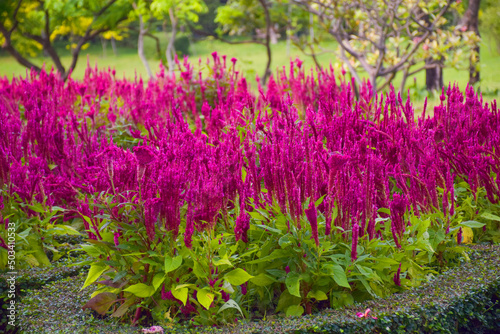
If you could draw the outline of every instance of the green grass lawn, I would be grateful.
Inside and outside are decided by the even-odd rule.
[[[252,44],[229,45],[216,40],[202,40],[191,45],[191,59],[195,64],[199,58],[206,60],[214,50],[223,55],[227,55],[229,60],[232,56],[238,59],[237,67],[249,80],[252,85],[256,75],[262,76],[267,59],[264,46]],[[81,53],[78,64],[73,74],[73,78],[82,78],[85,71],[87,60],[92,67],[97,63],[100,68],[115,68],[118,75],[132,80],[136,74],[146,79],[146,72],[134,48],[120,47],[116,57],[108,44],[107,56],[103,57],[101,45],[97,42]],[[486,95],[486,99],[499,98],[500,82],[500,56],[494,47],[490,47],[491,40],[485,37],[481,49],[481,89]],[[304,66],[309,67],[315,66],[312,58],[302,54],[300,50],[293,45],[288,55],[285,41],[281,41],[272,47],[272,63],[271,67],[273,71],[289,64],[290,60],[298,57],[304,60]],[[3,51],[0,51],[0,76],[5,76],[9,78],[26,74],[26,69]],[[462,89],[466,86],[468,79],[468,73],[465,69],[460,71],[449,68],[444,71],[445,82],[458,83]],[[146,50],[153,71],[157,71],[160,61],[154,53],[154,46],[151,39],[146,39]],[[417,83],[417,87],[425,87],[425,72],[420,72],[413,78],[408,78],[407,87],[413,84],[414,79]],[[338,61],[333,53],[320,54],[318,58],[321,64],[326,65]],[[51,66],[50,58],[40,57],[31,59],[35,64],[42,65],[45,61],[47,67]],[[61,50],[62,62],[67,65],[72,61],[68,50]],[[321,45],[326,49],[335,50],[335,44],[332,42]],[[159,32],[158,36],[162,39],[162,45],[166,45],[165,36]],[[400,85],[400,81],[397,76],[393,84],[397,87]],[[421,100],[423,96],[415,101]]]

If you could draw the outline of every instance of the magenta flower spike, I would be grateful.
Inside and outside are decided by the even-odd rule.
[[[351,259],[353,263],[357,258],[357,249],[359,233],[359,226],[355,221],[354,224],[352,226],[352,235],[351,254]]]
[[[399,266],[399,267],[393,278],[394,283],[398,286],[401,286],[400,276],[401,270],[401,262]]]
[[[306,216],[311,226],[312,234],[312,236],[315,242],[317,247],[319,246],[318,226],[317,219],[317,212],[314,201],[311,199],[308,209],[305,209]]]

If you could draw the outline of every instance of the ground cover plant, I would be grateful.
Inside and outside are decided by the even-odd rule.
[[[235,68],[236,60],[213,54],[212,59],[194,64],[178,61],[174,77],[161,71],[152,82],[118,80],[114,72],[88,68],[84,80],[61,82],[55,73],[30,73],[27,77],[0,81],[0,184],[2,188],[0,268],[7,266],[7,225],[16,222],[18,267],[45,266],[68,254],[60,235],[86,235],[81,249],[94,259],[80,264],[91,265],[82,288],[92,284],[98,287],[83,307],[133,323],[168,325],[181,320],[196,325],[228,324],[281,312],[289,316],[307,314],[329,307],[336,308],[415,287],[443,269],[469,259],[461,242],[499,242],[500,156],[500,114],[495,102],[487,103],[469,86],[463,92],[456,86],[443,89],[439,106],[415,116],[412,105],[393,90],[383,95],[374,95],[369,84],[357,87],[331,68],[307,72],[298,59],[254,93]],[[210,74],[201,76],[201,67]]]

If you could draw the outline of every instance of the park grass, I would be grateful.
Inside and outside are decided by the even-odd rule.
[[[267,60],[265,47],[257,44],[244,44],[232,45],[216,40],[206,39],[192,43],[190,59],[196,66],[201,59],[200,70],[205,71],[206,58],[211,58],[212,52],[216,51],[221,55],[227,55],[228,61],[233,57],[238,59],[237,68],[249,81],[255,89],[255,76],[262,76]],[[91,45],[88,49],[82,52],[72,77],[76,79],[83,78],[87,64],[101,68],[115,68],[118,77],[124,77],[130,80],[137,77],[147,78],[147,73],[138,56],[135,48],[123,46],[119,47],[117,56],[113,55],[111,48],[107,47],[107,56],[104,58],[101,46],[97,43]],[[491,46],[492,40],[486,37],[482,41],[481,54],[481,82],[479,86],[487,101],[500,98],[500,55],[495,48]],[[271,69],[274,73],[279,69],[289,65],[290,61],[299,58],[304,61],[303,67],[310,68],[314,67],[314,62],[312,58],[303,54],[296,46],[292,45],[288,53],[285,41],[281,41],[272,46],[272,60]],[[0,77],[5,76],[10,79],[15,76],[24,76],[27,70],[4,52],[0,51]],[[424,98],[428,93],[424,90],[425,84],[425,72],[420,72],[412,78],[408,78],[406,89],[414,86],[412,97],[418,109],[422,107]],[[445,68],[444,73],[445,83],[458,84],[463,90],[466,86],[468,81],[468,71]],[[336,47],[334,41],[327,41],[321,46],[325,49],[332,50],[332,52],[324,52],[317,57],[320,64],[327,67],[330,63],[334,64],[337,60],[333,51]],[[151,39],[146,39],[145,49],[153,72],[159,70],[160,60],[154,51],[154,46]],[[50,59],[39,56],[30,60],[39,66],[46,62],[46,68],[50,68],[52,63]],[[70,51],[60,48],[61,60],[67,67],[71,60]],[[430,106],[438,102],[437,96],[429,96]],[[163,33],[157,33],[163,46],[167,43]],[[400,77],[397,76],[393,84],[397,89],[400,84]],[[485,32],[482,36],[488,36]]]

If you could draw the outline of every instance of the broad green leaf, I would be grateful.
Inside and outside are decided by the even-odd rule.
[[[225,254],[223,258],[219,259],[213,261],[213,264],[217,266],[224,265],[228,265],[232,267],[233,266],[229,259],[227,254]]]
[[[49,233],[54,232],[55,234],[64,235],[62,234],[75,235],[80,235],[80,234],[77,230],[70,226],[66,225],[54,225],[56,226],[46,231]]]
[[[214,295],[207,290],[206,289],[202,289],[197,291],[197,299],[200,304],[206,309],[208,310],[210,307],[214,299]]]
[[[270,276],[263,273],[260,274],[250,279],[250,282],[258,286],[266,286],[276,282],[276,280]]]
[[[116,295],[112,293],[108,292],[102,292],[90,299],[82,308],[84,309],[88,308],[92,309],[98,313],[102,315],[105,315],[108,310],[111,306],[113,304],[118,301],[117,300]]]
[[[269,226],[260,224],[256,224],[255,226],[262,229],[267,231],[270,232],[277,234],[281,234],[281,230],[274,228],[273,228]]]
[[[124,289],[124,291],[129,292],[140,298],[144,298],[151,297],[155,292],[155,291],[154,287],[147,285],[143,283],[139,283],[134,285],[128,287],[128,288]]]
[[[290,256],[290,252],[282,249],[276,249],[269,255],[256,260],[250,261],[246,263],[249,264],[255,264],[270,261],[280,258],[288,257]]]
[[[300,279],[301,281],[300,275],[296,272],[289,272],[285,280],[285,283],[290,294],[294,296],[301,297],[300,290]]]
[[[224,290],[225,292],[230,294],[234,292],[235,291],[231,284],[228,282],[224,280],[222,288],[223,292]]]
[[[133,296],[132,296],[128,298],[127,299],[112,315],[111,313],[111,317],[118,317],[116,318],[122,317],[135,302],[136,298]]]
[[[484,218],[491,220],[499,221],[500,223],[500,217],[496,215],[492,214],[488,212],[484,212],[481,216]],[[470,225],[469,227],[471,227]]]
[[[432,230],[429,230],[429,241],[433,249],[436,250],[438,246],[445,238],[445,232],[442,230],[438,230],[437,232]]]
[[[95,246],[86,244],[82,244],[81,247],[86,253],[93,257],[99,258],[98,257],[102,254],[99,249]]]
[[[328,298],[328,297],[325,292],[324,292],[320,290],[316,290],[314,291],[310,291],[307,296],[309,298],[313,298],[317,300],[318,301],[327,300]]]
[[[195,260],[193,267],[193,272],[196,276],[196,277],[200,278],[204,278],[208,276],[208,272],[205,270],[204,269],[201,264],[196,261]]]
[[[233,308],[238,310],[242,316],[244,316],[242,311],[240,307],[233,299],[229,299],[224,305],[220,307],[217,313],[219,313],[229,308]]]
[[[190,290],[186,287],[183,287],[179,289],[175,288],[172,288],[171,291],[174,297],[181,301],[184,305],[185,306],[187,302],[188,296],[188,290]]]
[[[373,270],[367,267],[361,266],[357,264],[355,265],[362,275],[366,276],[368,278],[372,278],[373,276]]]
[[[41,203],[37,203],[37,204],[33,206],[34,205],[28,205],[28,208],[33,211],[40,213],[46,213],[44,212],[48,211],[43,208]]]
[[[281,295],[278,301],[278,304],[275,312],[284,311],[289,307],[292,305],[295,305],[300,304],[301,298],[294,296],[291,295],[288,291],[289,290],[285,290]]]
[[[155,291],[158,290],[158,289],[164,281],[166,277],[164,273],[157,273],[153,278],[153,279],[152,283],[155,290]]]
[[[108,266],[101,264],[92,264],[90,268],[85,282],[83,286],[80,290],[80,291],[96,281],[108,268]]]
[[[486,225],[487,224],[475,221],[470,220],[470,221],[461,222],[459,225],[468,227],[473,228],[480,228]],[[483,213],[483,217],[486,218],[488,217],[484,217],[484,214]],[[500,220],[500,217],[499,218]]]
[[[298,305],[293,305],[289,307],[288,307],[286,311],[286,316],[300,316],[304,313],[304,309],[302,306]]]
[[[175,270],[181,266],[182,262],[182,255],[181,257],[180,255],[173,258],[168,256],[165,257],[165,273],[168,273]]]
[[[248,212],[248,213],[253,219],[263,221],[261,220],[266,220],[266,218],[259,213],[254,211],[250,211],[252,212]]]
[[[326,267],[328,271],[333,277],[334,281],[340,286],[342,286],[350,289],[351,288],[348,282],[347,277],[343,268],[339,265],[327,265]]]
[[[290,235],[288,234],[286,234],[279,239],[278,244],[281,246],[279,247],[285,248],[293,243],[292,242],[290,239]]]
[[[383,213],[390,215],[390,209],[386,208],[380,208],[376,211],[378,212]]]
[[[238,268],[226,274],[224,277],[227,281],[233,285],[234,285],[238,286],[243,284],[253,277],[244,270],[240,268]]]

